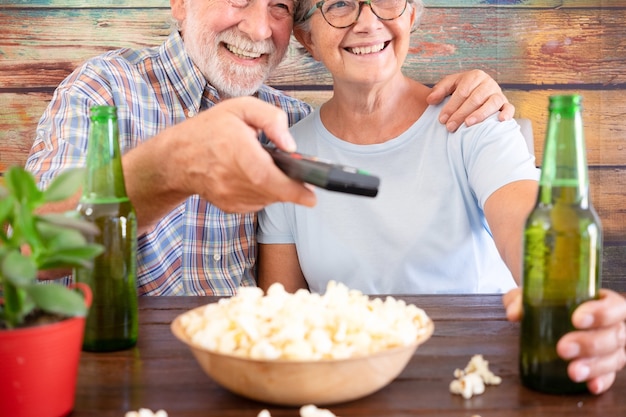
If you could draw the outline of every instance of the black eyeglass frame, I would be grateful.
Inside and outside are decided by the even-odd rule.
[[[319,9],[326,22],[333,27],[340,29],[347,28],[353,25],[357,22],[363,7],[365,4],[369,5],[372,12],[378,19],[387,21],[394,20],[401,16],[406,10],[408,4],[408,0],[404,0],[404,6],[401,12],[396,16],[392,18],[383,18],[379,16],[374,10],[372,6],[372,0],[367,0],[359,1],[359,10],[353,22],[347,25],[343,26],[337,26],[330,23],[323,12],[322,7],[327,0],[320,0],[310,9],[301,21],[303,22],[311,18],[315,11],[315,10]]]

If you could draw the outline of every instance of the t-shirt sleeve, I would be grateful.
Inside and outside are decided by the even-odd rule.
[[[460,133],[460,137],[455,139],[463,148],[463,156],[469,183],[481,208],[484,208],[484,204],[492,193],[503,186],[519,180],[539,180],[539,170],[536,166],[534,155],[530,154],[529,150],[518,124],[513,120],[501,122],[493,116],[484,122],[465,129]]]
[[[258,217],[258,221],[257,242],[265,244],[291,244],[295,242],[290,226],[290,222],[288,218],[287,212],[293,209],[293,204],[289,203],[276,203],[268,206],[259,212]]]

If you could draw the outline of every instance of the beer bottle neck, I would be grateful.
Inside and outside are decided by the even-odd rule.
[[[540,181],[540,202],[544,204],[559,204],[577,205],[583,208],[587,208],[589,204],[589,183],[585,144],[580,102],[580,95],[556,96],[550,97],[550,111]]]
[[[128,200],[126,192],[122,168],[116,108],[112,106],[96,106],[91,109],[91,121],[88,145],[87,160],[87,175],[80,202],[97,203],[121,202]]]

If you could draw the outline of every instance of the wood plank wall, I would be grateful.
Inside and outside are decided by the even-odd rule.
[[[626,97],[626,0],[424,0],[427,7],[421,26],[414,32],[406,73],[427,84],[433,84],[445,74],[476,68],[482,69],[497,79],[516,108],[516,117],[530,118],[534,126],[536,157],[541,162],[545,130],[547,98],[552,93],[576,92],[584,95],[584,113],[591,181],[592,200],[602,219],[605,232],[604,267],[604,286],[626,291]],[[170,31],[169,1],[161,0],[0,0],[0,173],[13,164],[23,164],[33,139],[37,122],[58,83],[85,59],[111,49],[123,47],[138,48],[161,43]],[[286,59],[269,83],[313,104],[320,104],[330,93],[330,78],[322,66],[300,53],[295,42]]]

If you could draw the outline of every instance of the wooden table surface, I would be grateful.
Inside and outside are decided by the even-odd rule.
[[[519,325],[506,320],[499,295],[467,295],[449,296],[427,295],[401,298],[424,309],[435,322],[435,334],[418,349],[408,365],[395,381],[381,390],[362,399],[326,407],[339,416],[406,416],[469,417],[477,415],[482,417],[541,416],[626,416],[626,371],[619,373],[617,381],[608,393],[598,396],[589,394],[562,396],[540,394],[520,385],[517,366]],[[169,417],[231,416],[235,417],[256,416],[263,409],[270,410],[272,417],[299,417],[298,408],[278,407],[253,401],[230,393],[213,382],[201,369],[186,346],[172,335],[169,325],[176,316],[190,309],[215,301],[209,297],[141,297],[139,301],[140,336],[137,346],[131,350],[109,353],[82,353],[78,381],[75,407],[71,417],[123,417],[126,411],[144,408],[167,410]],[[460,396],[450,394],[448,388],[456,368],[464,368],[473,354],[481,354],[489,361],[491,370],[504,379],[499,386],[487,386],[485,393],[467,400]]]

